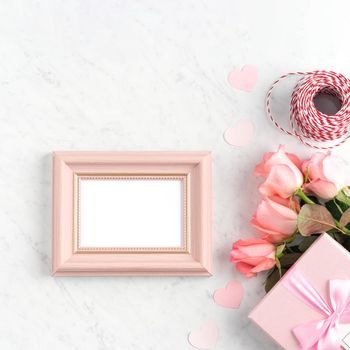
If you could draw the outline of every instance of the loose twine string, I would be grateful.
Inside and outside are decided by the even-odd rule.
[[[345,77],[341,74],[330,71],[315,71],[311,72],[294,72],[286,74],[277,79],[271,86],[266,97],[266,107],[267,115],[278,129],[289,135],[297,137],[303,144],[316,149],[331,149],[344,143],[350,136],[349,130],[350,124],[350,80]],[[290,120],[291,130],[287,130],[278,123],[272,114],[270,104],[271,95],[275,86],[282,80],[293,75],[297,75],[302,76],[297,83],[291,96],[289,122]],[[319,94],[327,94],[335,97],[341,102],[341,108],[333,115],[328,115],[321,112],[317,109],[314,103],[314,97]],[[330,145],[318,145],[310,142],[310,140],[319,144],[323,142],[334,142]]]

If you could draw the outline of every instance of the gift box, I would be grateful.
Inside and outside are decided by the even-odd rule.
[[[254,309],[248,317],[252,320],[274,339],[277,343],[287,350],[304,349],[328,350],[337,349],[350,349],[350,253],[325,232],[324,232],[287,272]]]

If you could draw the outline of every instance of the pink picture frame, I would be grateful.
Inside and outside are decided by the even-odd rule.
[[[210,152],[60,152],[53,152],[53,229],[52,252],[52,272],[54,276],[107,276],[130,275],[180,275],[207,276],[213,274],[212,247],[212,161]],[[110,221],[114,223],[125,222],[136,228],[139,221],[144,225],[138,214],[147,215],[148,199],[162,198],[160,203],[161,215],[157,217],[157,212],[149,210],[156,217],[148,223],[158,228],[160,234],[154,238],[156,244],[150,246],[146,235],[138,235],[143,242],[141,246],[129,246],[123,242],[133,236],[123,234],[120,229],[112,230],[110,236],[104,234],[110,229],[104,218],[107,212],[113,213],[128,204],[123,202],[110,209],[109,203],[114,203],[121,188],[125,197],[130,189],[134,195],[140,192],[136,189],[138,185],[152,196],[140,198],[140,202],[144,201],[144,210],[135,213],[131,210],[126,213],[131,219],[127,221],[124,213],[118,217],[118,211]],[[162,240],[168,233],[167,222],[173,223],[169,228],[176,242],[167,247]],[[175,235],[179,229],[180,239]],[[129,208],[139,203],[134,201]],[[99,240],[104,243],[93,245]],[[169,188],[169,194],[162,189]],[[179,189],[179,198],[177,193],[174,189]],[[100,198],[108,198],[105,202]]]

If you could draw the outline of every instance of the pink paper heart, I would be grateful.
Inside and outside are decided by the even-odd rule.
[[[242,286],[240,282],[236,281],[232,281],[227,284],[226,288],[223,288],[216,290],[213,297],[216,304],[220,305],[227,308],[237,308],[239,307],[243,297],[244,293],[243,287]]]
[[[241,90],[248,92],[250,92],[254,87],[257,81],[258,76],[258,72],[256,67],[252,65],[246,65],[240,70],[234,70],[229,74],[228,79],[230,85],[235,88]]]
[[[218,328],[214,322],[208,322],[206,323],[205,323],[197,330],[192,331],[189,335],[188,340],[191,345],[197,348],[202,349],[212,349],[215,345],[217,341],[218,335]]]
[[[227,129],[224,134],[224,138],[228,144],[235,146],[244,146],[248,145],[251,141],[253,137],[254,133],[254,128],[252,123],[250,119],[245,119],[240,121],[233,127]]]

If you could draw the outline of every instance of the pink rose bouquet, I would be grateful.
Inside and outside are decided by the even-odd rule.
[[[316,152],[309,160],[301,161],[296,155],[285,152],[285,146],[280,146],[277,152],[270,152],[265,154],[262,161],[255,168],[254,175],[265,178],[263,182],[258,188],[263,197],[250,222],[260,238],[252,238],[235,242],[230,253],[230,261],[236,264],[236,269],[247,277],[252,277],[263,271],[269,271],[265,288],[267,292],[322,232],[327,232],[348,250],[350,250],[350,188],[346,186],[345,173],[344,168],[336,157],[330,153]]]

